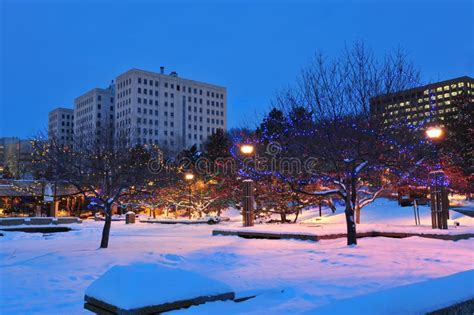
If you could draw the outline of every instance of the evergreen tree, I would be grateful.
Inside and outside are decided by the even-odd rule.
[[[226,132],[222,129],[217,129],[216,132],[209,136],[207,140],[204,145],[205,156],[212,161],[214,161],[219,158],[226,158],[230,157],[231,140]]]

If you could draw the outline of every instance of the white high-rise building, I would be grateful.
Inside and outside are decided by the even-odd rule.
[[[101,139],[105,139],[108,135],[104,134],[106,132],[110,132],[113,137],[114,133],[114,99],[115,95],[114,86],[112,83],[107,89],[95,88],[74,99],[74,132],[75,142],[78,144],[82,143],[89,144]]]
[[[200,147],[207,137],[218,129],[226,130],[226,119],[227,95],[226,88],[219,86],[178,77],[177,72],[172,72],[168,75],[163,73],[165,68],[161,67],[160,73],[153,72],[136,69],[132,69],[120,75],[116,79],[115,102],[116,106],[115,115],[115,125],[116,139],[126,139],[128,145],[143,144],[156,144],[175,152],[194,145]]]
[[[66,108],[56,108],[49,112],[48,119],[48,139],[55,139],[59,144],[66,145],[71,145],[73,141],[74,127],[74,110]]]

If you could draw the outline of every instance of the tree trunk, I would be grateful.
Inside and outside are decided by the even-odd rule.
[[[322,206],[320,201],[318,205],[319,207],[319,217],[323,216],[322,215]]]
[[[359,206],[356,206],[355,208],[356,224],[360,224],[360,222],[361,210]]]
[[[348,180],[346,184],[347,190],[346,189],[345,212],[346,221],[347,233],[347,244],[350,245],[355,245],[357,244],[356,233],[356,225],[354,221],[354,209],[352,206],[351,192],[352,194],[351,188]]]
[[[294,223],[296,223],[299,215],[300,214],[300,210],[297,210],[293,224]]]
[[[281,218],[281,222],[284,223],[286,223],[287,222],[286,217],[286,213],[280,213]]]
[[[103,229],[101,243],[100,248],[107,248],[108,246],[110,232],[111,226],[111,205],[107,203],[106,203],[104,208],[105,214],[105,223]]]
[[[350,204],[346,203],[345,216],[346,216],[347,236],[347,244],[350,245],[355,245],[357,244],[356,233],[356,225],[354,221],[354,211],[351,207]]]

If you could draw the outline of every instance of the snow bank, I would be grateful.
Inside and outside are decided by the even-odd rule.
[[[207,278],[199,274],[181,269],[175,268],[170,268],[155,264],[147,263],[137,263],[128,265],[118,265],[111,268],[102,276],[93,282],[86,290],[85,295],[115,306],[121,309],[127,310],[191,299],[203,296],[211,296],[233,292],[232,288],[225,284],[218,281]]]
[[[366,315],[373,314],[422,314],[440,309],[474,298],[474,269],[435,279],[409,285],[402,286],[366,295],[338,301],[310,311],[305,314],[362,314]]]
[[[375,199],[374,202],[361,209],[361,224],[385,224],[410,226],[415,224],[413,207],[402,207],[398,205],[397,201],[391,200],[385,198]],[[337,212],[334,214],[328,214],[328,209],[324,208],[326,215],[319,217],[318,209],[313,209],[308,211],[304,211],[302,216],[300,222],[305,223],[328,223],[345,224],[345,216],[343,207],[337,205]],[[453,219],[460,221],[461,225],[474,226],[474,218],[466,216],[454,211],[450,211],[450,216],[449,225],[453,226]],[[419,206],[419,212],[422,225],[431,225],[431,211],[429,206]]]
[[[138,220],[142,223],[162,223],[167,224],[165,223],[174,224],[187,224],[208,223],[218,223],[221,221],[221,217],[211,216],[207,216],[205,217],[190,219],[186,219],[182,218],[180,219],[176,218],[164,217],[150,218],[142,219]]]

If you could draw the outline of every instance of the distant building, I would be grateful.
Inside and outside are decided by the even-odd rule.
[[[164,69],[162,66],[160,73],[134,69],[127,71],[116,78],[116,97],[115,126],[116,138],[121,139],[125,137],[128,145],[143,144],[156,144],[176,152],[185,148],[195,145],[199,148],[207,138],[210,135],[218,129],[226,129],[227,89],[219,86],[178,77],[177,72],[172,72],[168,75],[164,73]]]
[[[115,143],[127,146],[155,144],[172,152],[176,153],[195,144],[200,149],[210,135],[218,129],[226,130],[227,106],[227,92],[225,87],[187,79],[180,78],[176,72],[165,74],[162,66],[159,73],[136,69],[131,69],[117,76],[115,82],[105,89],[95,88],[81,95],[74,100],[74,110],[58,108],[50,112],[48,133],[50,137],[55,136],[66,144],[70,141],[77,146],[90,144],[106,139],[111,139]],[[73,117],[71,122],[67,117]]]
[[[4,175],[9,176],[5,173],[10,173],[11,176],[11,171],[9,166],[7,162],[8,160],[8,156],[10,156],[11,155],[12,147],[17,143],[19,139],[15,137],[4,137],[0,138],[0,177],[3,177]]]
[[[1,177],[8,175],[18,179],[30,179],[33,177],[32,172],[32,158],[33,148],[31,142],[28,140],[24,140],[14,137],[4,137],[0,139],[0,171]]]
[[[107,136],[113,135],[114,101],[115,94],[114,90],[114,86],[112,83],[107,89],[95,88],[81,95],[74,100],[74,141],[76,145],[80,145],[82,143],[92,143],[99,139],[103,139]],[[105,135],[104,132],[110,132],[110,135]]]
[[[474,103],[474,79],[466,76],[448,80],[434,83],[390,94],[377,96],[371,99],[371,110],[372,114],[378,116],[382,121],[384,125],[389,126],[398,122],[407,124],[413,126],[419,126],[434,120],[442,125],[455,122],[458,117],[458,101],[461,96],[467,97],[470,101]]]
[[[74,128],[74,110],[66,108],[57,108],[49,112],[48,119],[48,139],[54,139],[60,144],[68,146],[72,144],[73,140]]]

